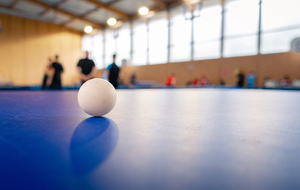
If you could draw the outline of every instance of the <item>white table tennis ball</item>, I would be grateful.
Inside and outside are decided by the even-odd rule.
[[[90,115],[95,116],[102,116],[108,113],[112,110],[115,105],[117,96],[116,91],[112,84],[107,81],[103,79],[98,78],[94,78],[87,81],[81,86],[78,92],[78,101],[79,105],[83,111]]]

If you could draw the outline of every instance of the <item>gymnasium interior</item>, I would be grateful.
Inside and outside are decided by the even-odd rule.
[[[0,0],[0,190],[36,189],[51,190],[200,190],[300,190],[300,185],[300,32],[300,0],[294,0],[6,0]],[[49,72],[49,66],[54,64],[53,59],[58,59],[63,69],[60,89],[43,88],[45,77],[50,78],[55,74]],[[93,78],[83,82],[78,69],[79,62],[88,53],[95,66]],[[113,61],[117,65],[119,86],[114,88],[110,79]],[[105,113],[92,113],[83,108],[81,102],[97,111],[109,108]],[[110,87],[96,86],[84,88],[91,80]]]

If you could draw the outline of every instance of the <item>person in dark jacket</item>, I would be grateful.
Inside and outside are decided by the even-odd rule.
[[[111,84],[116,88],[118,88],[119,84],[119,76],[120,68],[116,65],[115,61],[116,57],[116,54],[114,54],[113,57],[113,61],[110,65],[109,64],[107,68],[108,72],[108,79]]]
[[[52,81],[49,88],[51,89],[58,90],[62,88],[61,72],[62,74],[63,72],[63,68],[60,62],[59,61],[59,56],[57,55],[56,54],[55,59],[51,66],[52,66],[53,69],[54,67],[54,73],[52,79]]]
[[[93,78],[96,71],[95,62],[94,64],[93,60],[89,59],[89,52],[87,51],[85,51],[85,58],[79,60],[78,65],[77,63],[77,68],[80,75],[81,82],[82,84],[88,80],[92,79]]]

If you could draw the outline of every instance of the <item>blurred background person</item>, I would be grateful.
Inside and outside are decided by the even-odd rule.
[[[244,87],[245,78],[244,74],[242,70],[239,70],[237,76],[237,87],[242,88]]]
[[[43,79],[42,84],[42,90],[49,89],[50,85],[51,85],[52,79],[54,72],[54,68],[52,66],[52,60],[49,56],[48,61],[46,65],[46,69],[45,70]]]
[[[207,86],[208,85],[208,81],[205,75],[203,75],[201,76],[199,82],[200,80],[200,85],[203,86]]]
[[[202,77],[196,78],[193,80],[193,86],[195,87],[204,86],[208,85],[208,81],[205,75],[200,76]]]
[[[93,60],[89,59],[89,52],[87,51],[85,51],[85,58],[79,60],[78,64],[77,65],[77,69],[80,76],[81,84],[82,84],[88,80],[92,79],[93,78],[96,71],[95,62],[94,64]]]
[[[116,55],[115,53],[112,57],[113,60],[111,64],[106,68],[108,72],[108,79],[111,84],[116,88],[118,88],[119,84],[119,78],[120,68],[116,65],[115,61],[116,59]]]
[[[135,84],[136,86],[136,79],[137,77],[135,71],[130,77],[130,84],[134,86]]]
[[[254,88],[255,86],[255,82],[256,76],[254,72],[252,71],[251,70],[247,76],[247,82],[248,88]]]
[[[63,69],[62,65],[59,61],[59,57],[60,56],[56,55],[55,56],[54,62],[51,65],[54,70],[54,75],[53,73],[52,81],[50,85],[50,89],[60,89],[62,88],[62,84],[61,75],[63,73]]]
[[[291,83],[290,77],[287,75],[283,77],[284,78],[280,80],[280,87],[286,88],[284,87],[290,87]]]
[[[226,85],[225,80],[221,78],[219,82],[220,87],[221,86],[225,86]]]
[[[199,78],[195,78],[192,83],[193,83],[194,88],[195,87],[198,87],[200,83]]]
[[[165,85],[168,87],[175,87],[176,85],[176,76],[173,72],[172,74],[168,76],[165,82]]]

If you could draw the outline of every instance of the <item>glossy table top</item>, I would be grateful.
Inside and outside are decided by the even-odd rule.
[[[260,189],[300,189],[300,91],[251,90],[227,89],[145,89],[143,90],[117,90],[118,99],[115,108],[108,114],[101,118],[90,117],[79,108],[77,101],[77,91],[0,91],[0,189],[223,189],[233,190]]]

